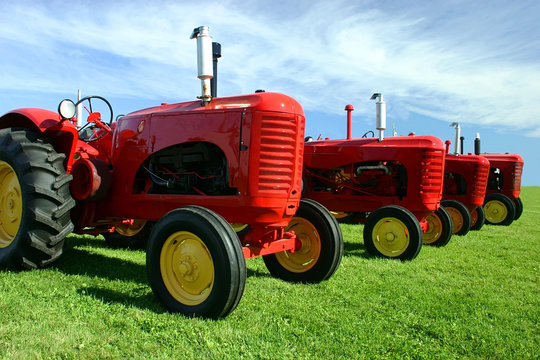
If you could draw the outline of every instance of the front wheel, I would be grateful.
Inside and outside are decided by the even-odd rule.
[[[514,204],[512,200],[503,194],[499,193],[490,193],[485,196],[484,207],[486,218],[486,223],[496,225],[503,225],[507,226],[511,224],[515,217],[516,209]]]
[[[463,236],[469,232],[471,225],[471,215],[469,211],[466,206],[462,203],[456,200],[442,200],[441,204],[449,214],[452,219],[452,234]]]
[[[421,250],[422,244],[422,231],[419,223],[415,216],[408,210],[402,207],[393,205],[389,205],[380,208],[371,213],[367,218],[363,233],[364,241],[367,251],[376,256],[394,259],[407,260],[411,260],[415,258]]]
[[[145,248],[152,229],[153,223],[145,220],[139,219],[140,220],[135,220],[131,223],[120,223],[115,226],[115,231],[111,233],[104,233],[103,235],[106,243],[109,247],[118,248],[140,250],[144,250]]]
[[[328,279],[336,270],[340,263],[344,247],[342,233],[336,220],[327,209],[315,201],[303,198],[296,213],[290,222],[287,231],[294,231],[298,239],[302,244],[301,248],[293,252],[288,251],[262,256],[265,264],[272,275],[283,280],[295,282],[316,283]]]
[[[423,236],[423,243],[427,245],[433,246],[440,247],[447,245],[451,238],[452,234],[453,224],[452,219],[450,215],[443,206],[440,206],[438,210],[430,214],[427,218],[428,227],[426,231]]]
[[[522,214],[523,210],[523,205],[522,201],[519,197],[513,199],[514,201],[515,208],[516,210],[514,220],[515,220],[519,219]]]
[[[245,261],[239,239],[234,231],[222,217],[207,209],[197,206],[186,206],[167,213],[154,227],[147,245],[146,263],[148,279],[154,293],[163,305],[172,312],[178,312],[188,316],[197,316],[209,318],[219,318],[224,317],[234,310],[242,297],[246,279]]]
[[[471,214],[471,230],[480,230],[483,226],[485,222],[485,214],[484,210],[482,206],[477,206],[475,210]]]

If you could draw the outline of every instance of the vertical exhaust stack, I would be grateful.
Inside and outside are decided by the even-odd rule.
[[[474,141],[474,150],[476,155],[480,155],[481,150],[480,149],[480,136],[478,132]]]
[[[454,145],[455,143],[454,151],[454,155],[459,155],[460,151],[460,144],[459,142],[461,134],[460,136],[460,134],[461,128],[459,123],[455,122],[454,122],[449,126],[454,127],[455,127],[455,140]]]
[[[374,93],[371,98],[371,100],[379,99],[376,103],[376,129],[379,130],[379,141],[382,141],[384,138],[384,131],[386,128],[386,104],[383,99],[383,95],[380,93]]]
[[[213,76],[211,80],[211,94],[212,98],[213,98],[217,97],[217,77],[218,71],[217,73],[218,60],[221,56],[221,44],[216,42],[212,42],[212,46],[213,68]]]
[[[211,90],[210,81],[213,77],[213,69],[212,46],[212,39],[210,35],[208,26],[201,26],[194,29],[190,39],[197,39],[197,50],[198,72],[198,77],[201,81],[201,96],[197,97],[201,99],[203,107],[211,101]]]
[[[345,111],[347,111],[347,140],[351,139],[352,125],[351,112],[355,110],[354,109],[353,105],[349,104],[345,106]]]
[[[460,152],[463,156],[464,152],[464,139],[466,139],[462,136],[460,136]]]

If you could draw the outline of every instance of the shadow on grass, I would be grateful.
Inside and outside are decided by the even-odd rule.
[[[92,248],[108,248],[103,239],[88,236],[69,238],[66,242],[63,256],[56,262],[54,267],[59,271],[67,275],[84,276],[112,281],[130,282],[138,284],[135,290],[124,291],[98,286],[82,286],[77,290],[80,295],[89,296],[107,304],[115,303],[150,311],[160,314],[168,312],[159,302],[151,291],[148,283],[145,266],[134,262],[118,258],[113,255],[107,256],[95,253],[81,247]],[[272,277],[268,272],[247,268],[247,276],[259,278]],[[127,249],[123,249],[120,251],[134,251]]]
[[[356,256],[368,259],[371,259],[375,257],[369,253],[366,249],[363,243],[358,243],[344,242],[344,256]]]

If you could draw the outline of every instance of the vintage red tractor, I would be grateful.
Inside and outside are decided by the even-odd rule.
[[[482,154],[482,156],[488,159],[490,163],[490,168],[484,207],[486,219],[486,223],[497,225],[509,225],[520,217],[523,211],[523,204],[520,197],[521,179],[524,163],[523,158],[517,154]]]
[[[385,127],[385,105],[381,94],[374,94],[373,99],[380,99],[377,103],[377,128],[380,132],[378,137],[351,139],[351,105],[346,106],[348,122],[347,139],[333,140],[307,141],[304,145],[304,167],[302,197],[319,202],[332,211],[343,221],[365,222],[364,233],[364,242],[367,250],[377,256],[406,260],[414,259],[418,254],[424,241],[429,244],[443,246],[450,240],[452,225],[450,216],[440,205],[442,190],[444,169],[445,147],[441,140],[432,136],[407,136],[384,138],[382,131]],[[427,218],[433,212],[439,214],[437,223],[428,223]]]
[[[460,124],[454,123],[450,126],[456,126],[456,134],[455,149],[453,153],[449,153],[450,141],[446,141],[447,147],[447,154],[445,158],[445,173],[443,191],[443,199],[442,204],[448,212],[452,218],[453,228],[452,233],[458,235],[463,235],[467,234],[469,230],[478,230],[483,226],[485,219],[485,215],[482,207],[484,202],[489,171],[489,161],[483,156],[468,154],[464,154],[459,148],[463,146],[458,140],[460,138]]]
[[[0,266],[11,268],[39,268],[51,263],[61,256],[65,237],[71,233],[105,233],[115,230],[128,238],[143,230],[148,222],[154,223],[147,245],[146,265],[149,282],[156,296],[170,311],[212,318],[224,317],[236,307],[243,293],[246,276],[245,258],[262,256],[271,274],[285,280],[303,282],[319,282],[329,278],[337,268],[343,251],[343,241],[337,221],[324,207],[312,200],[300,200],[303,149],[304,115],[301,105],[290,97],[275,92],[227,97],[213,97],[210,84],[212,76],[212,43],[207,27],[195,28],[192,38],[197,38],[199,58],[199,77],[203,83],[201,100],[159,106],[134,112],[113,121],[112,108],[107,100],[98,96],[84,97],[76,103],[69,100],[61,101],[58,112],[31,108],[13,110],[0,118]],[[75,123],[76,107],[81,104],[88,106],[88,124],[78,129]],[[104,120],[95,109],[97,101],[105,102],[110,113]]]
[[[497,225],[509,225],[520,217],[523,211],[523,205],[520,196],[521,180],[524,163],[523,158],[517,154],[491,154],[485,153],[481,154],[480,145],[480,135],[477,133],[474,143],[474,153],[481,156],[489,161],[489,173],[485,198],[483,204],[483,208],[480,212],[484,213],[486,223]],[[459,129],[459,123],[456,128],[456,141],[457,141]],[[462,150],[464,137],[459,137]]]

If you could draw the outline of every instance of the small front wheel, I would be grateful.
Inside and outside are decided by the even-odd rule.
[[[515,214],[514,220],[515,220],[519,219],[522,214],[523,210],[523,205],[522,201],[519,197],[513,199],[516,211]]]
[[[499,193],[491,193],[486,195],[484,203],[484,209],[486,217],[486,223],[496,225],[503,225],[507,226],[511,224],[515,217],[516,209],[514,204],[512,200],[503,194]]]
[[[121,223],[116,225],[114,233],[104,233],[105,243],[110,247],[115,248],[140,249],[144,250],[152,229],[153,223],[142,219],[132,221],[134,223]]]
[[[463,236],[469,232],[471,224],[471,215],[469,211],[465,205],[459,201],[449,199],[451,200],[442,200],[441,204],[449,214],[452,219],[452,234]]]
[[[415,258],[421,250],[422,244],[422,231],[419,223],[415,216],[408,210],[402,207],[393,205],[389,205],[380,208],[371,213],[368,217],[365,225],[363,235],[366,248],[368,252],[376,256],[404,260],[411,260]]]
[[[477,206],[473,212],[471,214],[471,226],[470,230],[480,230],[483,226],[485,222],[485,214],[484,210],[482,206]]]
[[[148,242],[146,259],[148,279],[154,293],[160,301],[168,310],[190,316],[197,316],[209,318],[223,318],[235,309],[243,293],[246,279],[245,261],[239,239],[234,231],[222,217],[207,209],[197,206],[187,206],[169,212],[157,222],[153,229]]]
[[[444,207],[440,206],[438,210],[430,214],[427,218],[428,227],[426,231],[423,236],[423,243],[427,245],[433,246],[440,247],[447,245],[451,238],[453,226],[452,219],[450,215]]]
[[[290,221],[287,231],[294,231],[298,239],[302,244],[301,248],[293,252],[288,251],[262,256],[265,264],[272,275],[283,280],[295,282],[316,283],[328,279],[336,270],[340,263],[344,247],[342,233],[336,220],[327,209],[315,201],[303,198],[295,215]]]

